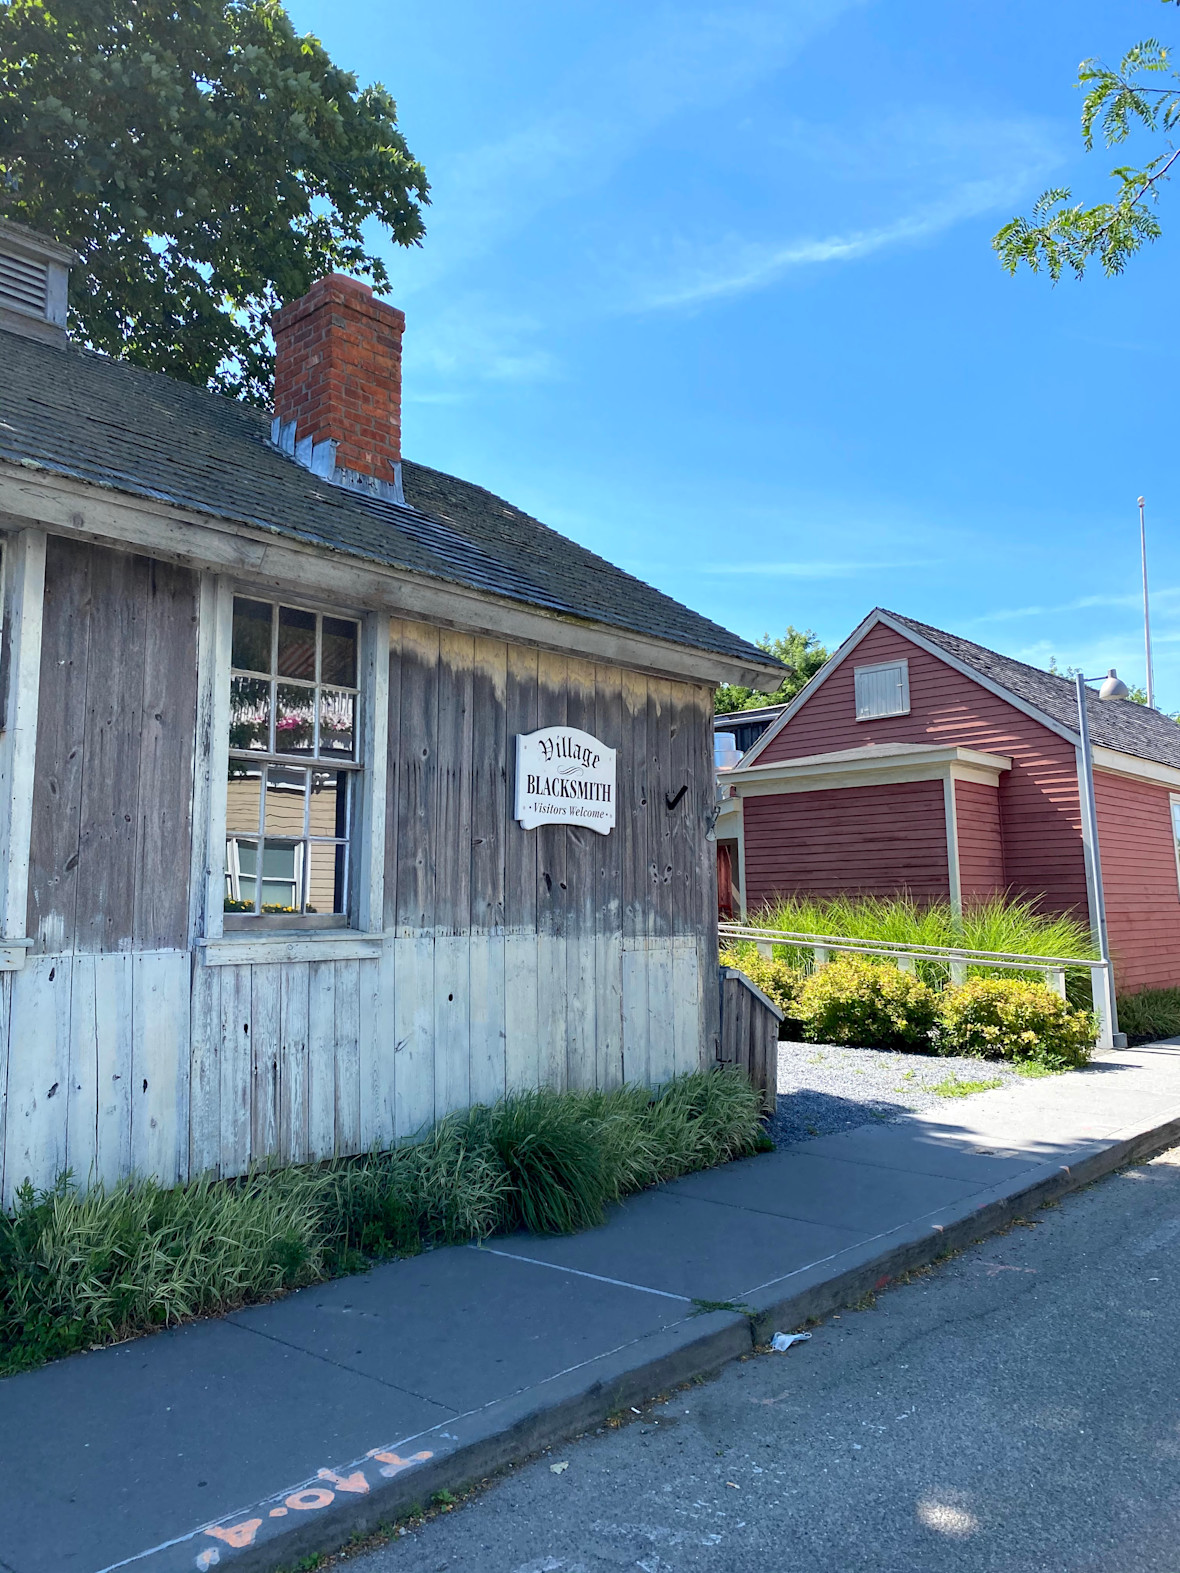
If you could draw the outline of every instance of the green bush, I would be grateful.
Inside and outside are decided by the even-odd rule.
[[[808,975],[799,988],[795,1006],[806,1040],[891,1049],[928,1050],[938,1018],[939,995],[914,973],[904,972],[891,963],[846,954]]]
[[[1119,998],[1117,1004],[1119,1026],[1133,1042],[1144,1042],[1180,1035],[1180,988],[1143,989]]]
[[[1074,1008],[1047,986],[1018,979],[1005,980],[978,978],[946,991],[940,1003],[940,1022],[934,1042],[940,1054],[966,1055],[1034,1062],[1053,1068],[1068,1068],[1086,1063],[1097,1037],[1097,1024],[1093,1014]]]
[[[795,1004],[806,975],[801,966],[788,959],[763,957],[752,942],[740,942],[723,948],[720,953],[720,965],[740,970],[783,1011],[786,1019],[783,1026],[788,1032],[801,1026]]]
[[[13,1213],[0,1215],[0,1374],[26,1369],[78,1349],[122,1339],[199,1315],[215,1314],[384,1259],[526,1226],[540,1232],[565,1232],[598,1222],[608,1201],[659,1181],[757,1151],[763,1142],[759,1094],[740,1071],[728,1068],[678,1077],[656,1092],[628,1086],[609,1093],[527,1092],[444,1119],[417,1142],[323,1165],[259,1170],[238,1181],[199,1180],[172,1190],[142,1179],[81,1191],[66,1174],[46,1193],[22,1186]]]

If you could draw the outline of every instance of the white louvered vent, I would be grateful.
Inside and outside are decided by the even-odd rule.
[[[0,305],[24,311],[31,311],[44,316],[47,310],[49,269],[47,263],[15,255],[0,248]]]
[[[855,668],[856,720],[864,720],[906,714],[910,711],[908,660],[903,660]]]

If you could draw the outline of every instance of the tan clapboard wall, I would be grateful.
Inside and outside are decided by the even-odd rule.
[[[47,563],[28,930],[35,947],[24,969],[0,976],[0,1193],[7,1202],[24,1178],[45,1186],[66,1166],[81,1180],[145,1172],[169,1183],[206,1170],[231,1176],[268,1157],[304,1162],[407,1136],[449,1111],[524,1086],[611,1087],[624,1079],[654,1084],[714,1056],[718,1015],[713,844],[705,839],[713,802],[711,690],[418,623],[394,621],[391,629],[384,933],[373,958],[206,965],[187,937],[196,708],[197,580],[187,569],[51,538]],[[618,823],[610,837],[563,825],[523,832],[512,817],[514,735],[558,722],[581,727],[618,750]]]

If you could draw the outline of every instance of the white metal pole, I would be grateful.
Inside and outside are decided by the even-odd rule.
[[[1153,666],[1149,613],[1149,601],[1145,522],[1145,497],[1139,496],[1138,501],[1140,520],[1144,626],[1146,675],[1147,706],[1154,709],[1154,689]]]
[[[1112,1047],[1119,1030],[1108,936],[1097,822],[1093,761],[1087,711],[1085,679],[1080,671],[1075,679],[1083,778],[1081,799],[1083,839],[1090,852],[1091,878],[1094,911],[1093,915],[1101,958],[1104,964],[1103,974],[1102,999],[1098,999],[1099,990],[1095,989],[1095,1002],[1104,1027],[1103,1040],[1109,1035],[1111,1041],[1101,1043],[1103,1047]]]

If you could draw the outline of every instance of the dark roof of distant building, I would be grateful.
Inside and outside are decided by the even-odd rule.
[[[4,332],[0,404],[0,458],[291,537],[368,561],[458,584],[547,610],[724,656],[761,669],[778,665],[761,650],[567,538],[483,488],[407,460],[403,465],[404,506],[330,484],[271,444],[269,415],[237,401],[75,346],[55,346]]]
[[[898,625],[907,628],[1072,732],[1077,732],[1077,708],[1074,681],[1001,654],[963,638],[894,612],[884,613]],[[1093,744],[1147,760],[1180,768],[1180,725],[1168,715],[1134,702],[1100,700],[1094,690],[1088,690],[1087,715]]]

